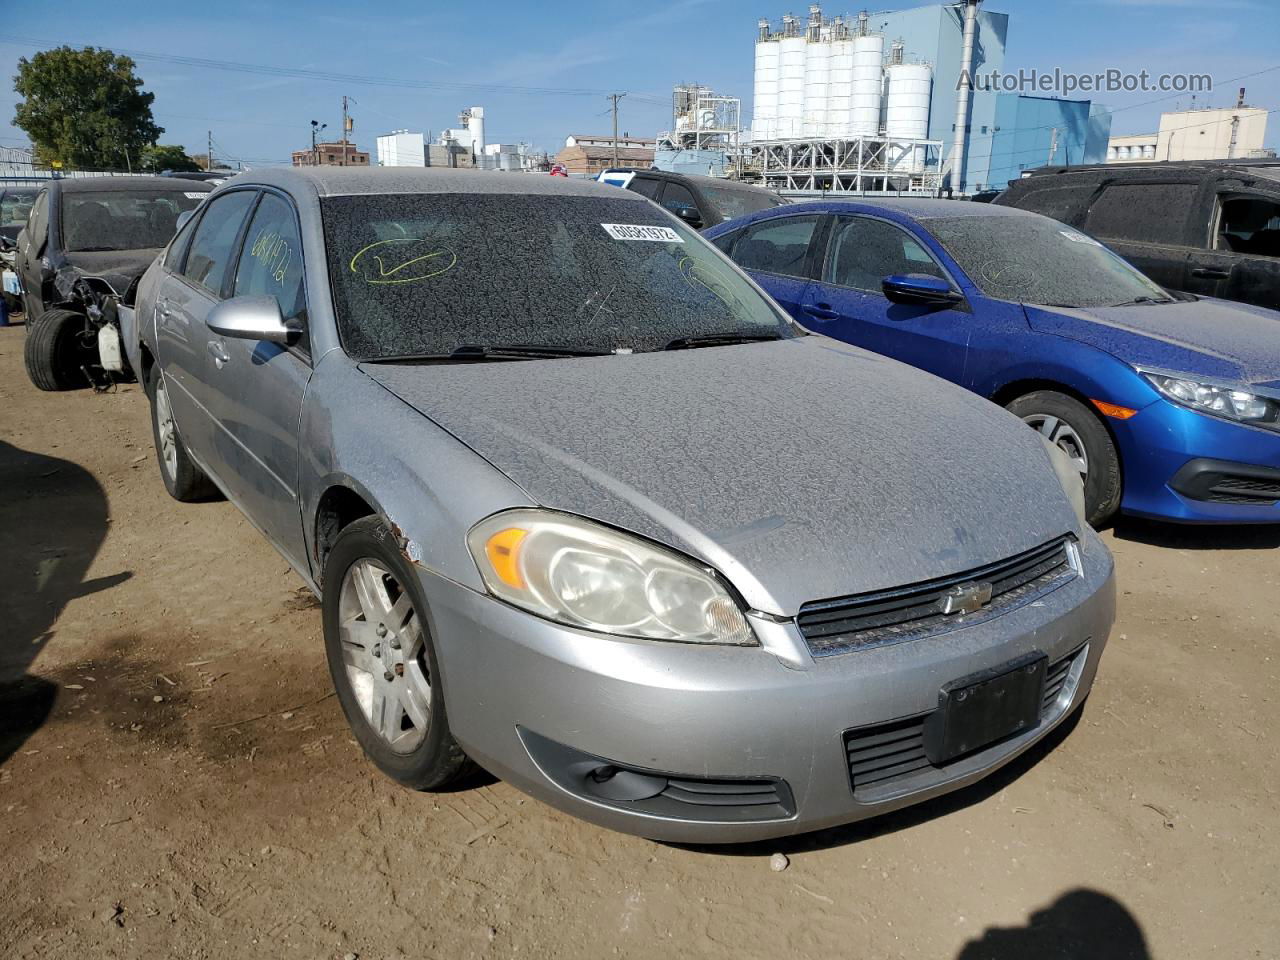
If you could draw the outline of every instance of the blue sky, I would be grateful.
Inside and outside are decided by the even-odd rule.
[[[609,131],[607,91],[628,91],[621,108],[621,129],[648,136],[669,125],[669,91],[676,82],[699,82],[743,98],[747,116],[752,84],[752,45],[757,17],[807,9],[801,0],[758,0],[749,7],[733,0],[651,0],[642,4],[558,4],[501,0],[478,3],[384,0],[380,3],[222,1],[212,6],[155,3],[151,0],[59,0],[57,18],[0,14],[0,75],[12,77],[19,57],[43,48],[12,37],[153,53],[411,81],[493,85],[486,90],[420,89],[231,72],[138,58],[138,72],[155,96],[155,118],[167,131],[160,140],[203,153],[206,131],[212,128],[216,154],[287,162],[291,151],[308,145],[311,118],[339,128],[343,93],[355,99],[356,143],[372,151],[374,136],[394,128],[437,131],[455,125],[460,107],[484,105],[489,142],[527,141],[554,153],[569,133]],[[1210,73],[1216,78],[1212,104],[1228,105],[1240,84],[1247,85],[1251,104],[1280,108],[1280,69],[1236,83],[1231,78],[1280,65],[1280,2],[1266,0],[988,0],[986,8],[1011,15],[1006,67],[1089,72],[1114,67],[1129,71]],[[1155,94],[1116,94],[1096,98],[1116,109],[1113,133],[1154,131],[1161,110],[1174,108],[1179,98],[1139,107]],[[25,135],[11,126],[15,96],[10,82],[0,83],[0,146],[25,144]],[[1271,117],[1267,143],[1280,144],[1279,114]],[[872,6],[894,8],[924,5],[905,0]],[[535,87],[563,92],[522,93],[510,87]],[[7,0],[0,8],[17,15],[18,0]],[[827,14],[858,8],[827,3]]]

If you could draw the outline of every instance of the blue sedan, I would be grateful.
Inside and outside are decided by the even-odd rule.
[[[1083,478],[1089,521],[1099,526],[1118,512],[1166,520],[1208,523],[1280,523],[1280,314],[1261,308],[1165,291],[1091,237],[1050,218],[1011,208],[954,201],[903,198],[862,202],[824,201],[791,205],[720,224],[706,234],[807,328],[929,371],[1003,405],[1065,451]]]

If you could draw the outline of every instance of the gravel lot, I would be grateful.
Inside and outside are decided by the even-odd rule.
[[[882,958],[1086,959],[1280,958],[1280,720],[1277,716],[1279,531],[1182,529],[1128,524],[1105,534],[1119,564],[1119,618],[1093,694],[1074,728],[975,788],[879,821],[755,847],[691,849],[614,834],[567,817],[487,777],[445,794],[414,794],[392,785],[363,761],[329,692],[317,604],[272,549],[228,503],[182,506],[166,497],[156,468],[146,400],[136,385],[110,393],[39,394],[22,372],[22,327],[0,329],[0,847],[0,946],[6,959],[77,957],[604,957],[608,956]],[[770,869],[777,852],[790,858],[785,870]]]

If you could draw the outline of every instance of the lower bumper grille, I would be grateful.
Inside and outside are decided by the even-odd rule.
[[[846,731],[844,739],[852,787],[856,798],[862,798],[868,791],[888,788],[926,769],[942,770],[946,767],[934,767],[926,757],[924,741],[924,725],[929,713],[883,724]],[[1062,708],[1059,701],[1077,663],[1082,660],[1087,651],[1085,646],[1049,665],[1041,711],[1041,723],[1054,719]]]
[[[826,656],[889,643],[895,643],[978,623],[1036,599],[1077,575],[1074,537],[1065,536],[1013,557],[948,577],[922,582],[911,586],[803,604],[795,621],[814,656]],[[968,590],[969,597],[988,598],[969,612],[951,612],[951,603],[964,601]]]
[[[1280,502],[1280,469],[1269,467],[1200,458],[1186,463],[1169,482],[1169,486],[1178,493],[1191,499],[1207,502],[1263,506],[1273,506]]]

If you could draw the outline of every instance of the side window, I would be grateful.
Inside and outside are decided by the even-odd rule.
[[[652,178],[635,176],[629,185],[629,189],[642,195],[650,199],[656,199],[657,193],[662,181]]]
[[[819,220],[818,215],[786,217],[765,220],[744,228],[738,235],[739,239],[733,247],[733,258],[743,269],[803,278],[808,249]]]
[[[673,212],[682,207],[690,207],[697,208],[697,204],[691,192],[681,184],[672,182],[667,182],[665,191],[663,192],[661,205],[668,210]]]
[[[250,223],[239,260],[234,285],[234,295],[269,295],[276,297],[284,321],[298,325],[305,325],[305,298],[302,248],[295,214],[291,205],[279,196],[267,192],[258,206]]]
[[[1048,176],[1019,181],[1011,189],[1011,205],[1038,213],[1077,227],[1082,226],[1089,201],[1099,184],[1073,176],[1072,181],[1064,184]],[[1026,182],[1026,189],[1021,188]]]
[[[244,219],[257,194],[250,190],[240,190],[212,199],[196,227],[182,272],[190,280],[205,287],[216,296],[220,297],[227,269],[235,250],[235,242]]]
[[[32,207],[26,226],[29,241],[34,247],[33,253],[38,253],[45,241],[47,233],[49,193],[47,189],[41,191]]]
[[[1113,183],[1108,185],[1089,209],[1084,227],[1088,233],[1100,238],[1180,245],[1185,243],[1187,218],[1198,206],[1196,202],[1199,184],[1194,182],[1174,183]]]
[[[866,291],[880,293],[882,279],[891,275],[922,274],[948,280],[945,273],[920,243],[904,230],[884,221],[857,217],[840,221],[833,232],[822,281]]]
[[[164,264],[175,270],[179,269],[199,220],[199,209],[197,208],[182,225],[170,243],[164,255]]]
[[[1223,200],[1216,248],[1255,256],[1280,257],[1280,201],[1258,197],[1238,197]]]
[[[720,250],[727,255],[732,256],[733,245],[742,234],[742,230],[734,230],[716,238],[710,242]]]

